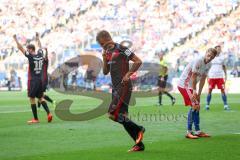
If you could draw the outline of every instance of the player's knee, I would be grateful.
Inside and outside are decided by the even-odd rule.
[[[119,115],[115,116],[117,115],[110,114],[108,115],[109,119],[110,119],[115,122],[117,122],[121,124],[122,124],[125,119],[123,116]]]
[[[35,104],[35,98],[31,98],[30,96],[30,100],[29,98],[31,104]]]
[[[46,100],[42,97],[43,98],[39,98],[38,101],[41,103],[45,101]]]

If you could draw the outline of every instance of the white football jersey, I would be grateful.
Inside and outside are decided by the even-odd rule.
[[[197,83],[203,75],[208,75],[208,72],[211,66],[211,63],[205,64],[204,61],[204,57],[201,57],[189,63],[185,68],[183,72],[180,77],[178,84],[179,87],[184,88],[192,88],[192,81],[191,79],[192,73],[197,73]]]
[[[212,63],[212,65],[209,71],[208,76],[210,78],[224,78],[224,74],[223,65],[225,65],[225,60],[224,56],[218,56],[214,58],[211,63]]]

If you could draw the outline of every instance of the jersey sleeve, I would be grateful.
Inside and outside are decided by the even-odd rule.
[[[126,48],[123,53],[124,56],[129,60],[131,60],[134,55],[134,53],[127,48]]]
[[[131,60],[134,54],[131,50],[126,47],[119,44],[117,44],[120,51],[122,55],[128,59],[129,60]]]

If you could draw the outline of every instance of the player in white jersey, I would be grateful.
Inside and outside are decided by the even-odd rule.
[[[221,51],[221,46],[216,46],[215,49],[216,49],[218,53],[214,60],[210,63],[212,63],[212,65],[208,75],[209,80],[208,78],[209,89],[207,97],[207,103],[205,109],[206,107],[206,111],[207,110],[211,109],[209,107],[212,95],[211,94],[213,89],[217,86],[217,88],[221,90],[222,99],[224,103],[224,109],[226,110],[230,110],[230,109],[227,103],[227,97],[225,91],[225,84],[227,77],[226,67],[224,61],[224,57],[220,55]],[[224,79],[225,77],[225,81]]]
[[[200,104],[200,98],[203,87],[209,70],[211,66],[211,62],[217,54],[216,50],[212,48],[211,48],[209,49],[208,49],[204,57],[201,57],[196,59],[188,64],[184,70],[180,78],[178,85],[178,89],[182,95],[185,103],[185,106],[189,106],[191,107],[188,114],[187,130],[187,134],[185,138],[196,139],[200,137],[210,137],[209,135],[205,133],[200,130],[200,120],[199,116]],[[196,132],[194,133],[192,130],[192,124],[194,124]],[[197,92],[197,84],[200,80],[199,86]]]

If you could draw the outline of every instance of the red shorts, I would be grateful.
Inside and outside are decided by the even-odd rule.
[[[214,89],[215,87],[216,85],[218,89],[224,89],[224,79],[222,78],[210,78],[208,79],[209,89]]]
[[[199,102],[197,101],[193,101],[191,97],[192,97],[193,91],[192,89],[184,88],[178,86],[178,89],[183,97],[185,105],[186,106],[192,106],[199,105]]]

